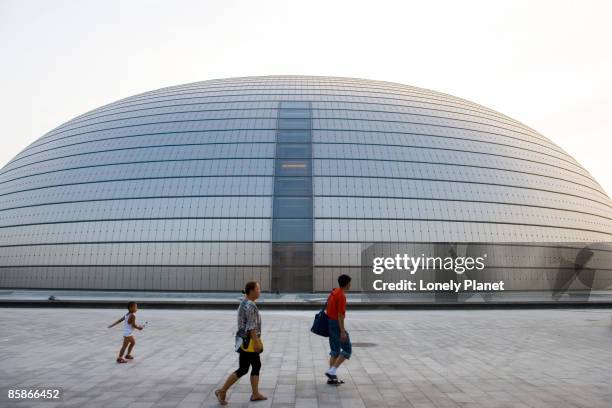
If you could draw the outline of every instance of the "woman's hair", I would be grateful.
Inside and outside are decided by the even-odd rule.
[[[127,307],[128,310],[130,310],[132,306],[136,304],[137,303],[133,301],[129,301],[131,302],[128,302]]]
[[[243,294],[247,294],[248,295],[251,291],[255,289],[255,288],[258,283],[257,281],[251,281],[247,282],[243,291],[242,292]]]

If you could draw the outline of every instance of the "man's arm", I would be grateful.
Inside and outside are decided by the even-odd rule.
[[[125,317],[123,317],[121,318],[114,323],[108,326],[108,328],[111,328],[123,321]]]
[[[347,337],[344,325],[344,319],[345,317],[343,313],[339,312],[338,315],[338,322],[340,330],[340,338],[342,342],[346,342],[347,338]]]

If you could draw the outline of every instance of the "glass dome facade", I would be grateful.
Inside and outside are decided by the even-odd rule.
[[[328,291],[339,273],[360,274],[364,252],[373,245],[438,242],[469,243],[607,242],[612,238],[612,202],[597,182],[579,163],[548,139],[519,122],[480,105],[442,93],[395,83],[334,77],[272,76],[213,80],[165,88],[133,96],[90,111],[50,131],[21,152],[0,170],[0,283],[1,287],[162,290],[237,290],[249,279],[260,280],[263,290],[300,291]],[[549,289],[556,272],[541,275],[526,262],[521,272],[505,272],[508,280],[520,276],[525,289]],[[610,275],[603,275],[600,287],[611,285]]]

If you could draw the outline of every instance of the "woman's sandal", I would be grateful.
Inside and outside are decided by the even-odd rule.
[[[130,355],[126,355],[124,358],[129,360],[133,360],[134,358],[134,357]]]
[[[120,357],[121,358],[117,358],[116,362],[119,363],[127,363],[127,359],[126,361],[125,359]]]
[[[262,395],[261,395],[257,397],[252,396],[250,397],[250,401],[258,401],[267,400],[267,397],[266,397]]]
[[[217,398],[220,405],[226,405],[227,403],[227,401],[225,399],[225,394],[223,391],[219,390],[215,390],[215,392],[214,393]],[[223,397],[220,396],[223,394]]]

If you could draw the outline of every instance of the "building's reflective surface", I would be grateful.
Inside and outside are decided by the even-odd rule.
[[[264,290],[326,291],[340,272],[360,275],[363,256],[373,244],[419,242],[475,243],[516,242],[526,243],[601,242],[612,241],[612,202],[592,176],[561,148],[525,125],[482,106],[449,95],[398,84],[345,78],[284,76],[214,80],[161,89],[124,99],[79,116],[50,132],[26,148],[0,171],[0,287],[39,287],[174,290],[236,290],[251,277],[260,281]],[[555,268],[543,273],[534,262],[517,262],[513,271],[503,271],[508,280],[518,279],[516,289],[559,289]],[[597,288],[612,288],[610,266],[603,263],[593,279]]]

